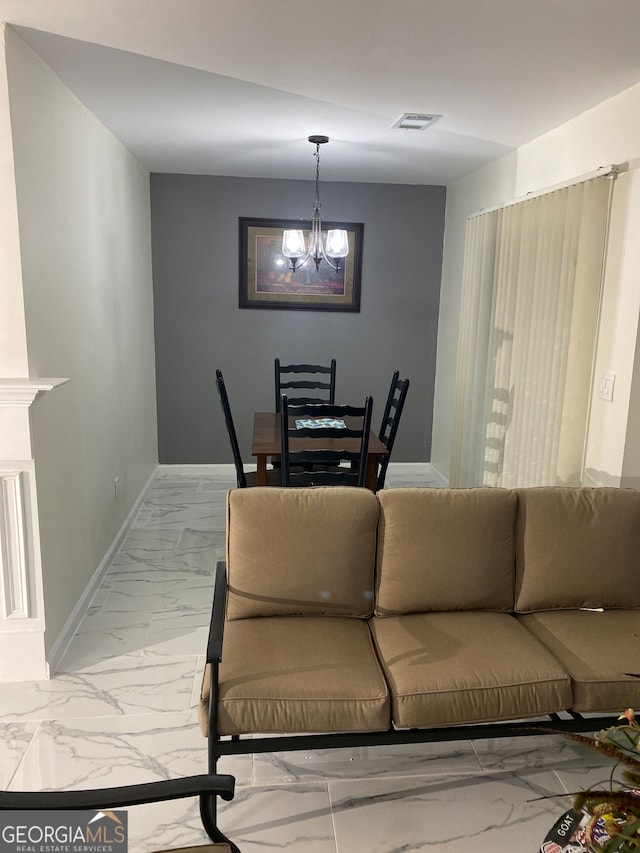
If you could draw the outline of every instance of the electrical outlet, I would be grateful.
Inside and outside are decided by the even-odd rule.
[[[598,384],[598,397],[604,401],[613,402],[613,392],[615,380],[615,373],[607,371],[600,373]]]

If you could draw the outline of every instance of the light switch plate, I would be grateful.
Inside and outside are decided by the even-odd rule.
[[[613,394],[615,379],[615,373],[607,371],[600,373],[598,383],[598,397],[604,401],[613,402]]]

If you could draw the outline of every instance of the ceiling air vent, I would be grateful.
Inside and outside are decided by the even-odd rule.
[[[439,119],[441,115],[413,113],[405,113],[398,118],[390,127],[410,130],[423,130]]]

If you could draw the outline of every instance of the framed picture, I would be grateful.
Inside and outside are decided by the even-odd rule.
[[[323,311],[360,312],[362,251],[364,223],[323,222],[323,233],[332,228],[345,229],[348,235],[349,253],[347,257],[340,259],[341,270],[335,270],[323,261],[317,270],[312,259],[292,273],[289,260],[281,253],[283,230],[303,228],[307,241],[311,225],[310,221],[271,219],[240,218],[239,308],[254,308]]]

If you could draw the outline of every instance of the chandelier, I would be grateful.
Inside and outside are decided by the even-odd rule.
[[[349,251],[347,231],[342,229],[332,229],[328,230],[325,243],[322,234],[322,221],[320,212],[319,183],[320,145],[329,142],[329,137],[322,135],[313,135],[308,137],[308,141],[316,146],[315,156],[316,160],[315,198],[311,220],[311,230],[306,248],[302,229],[288,229],[283,231],[282,254],[290,260],[290,269],[294,272],[305,264],[310,259],[314,261],[316,271],[323,260],[335,270],[341,270],[339,259],[347,256]],[[338,259],[335,264],[331,259]]]

